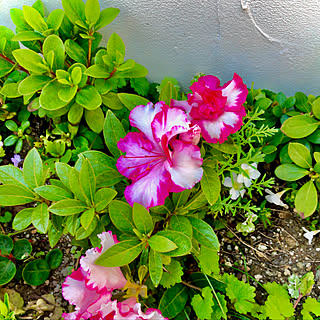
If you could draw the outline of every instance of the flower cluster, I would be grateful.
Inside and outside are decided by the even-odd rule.
[[[253,163],[249,165],[247,164],[242,164],[241,167],[242,172],[238,175],[234,173],[232,173],[232,178],[230,177],[226,177],[223,184],[225,186],[231,188],[230,191],[231,198],[232,200],[236,200],[239,196],[243,197],[246,191],[246,190],[243,185],[244,184],[248,189],[251,185],[253,180],[255,180],[260,177],[260,173],[257,169],[257,163]]]
[[[244,104],[248,91],[241,78],[235,74],[232,80],[221,87],[218,78],[209,75],[201,77],[189,87],[193,93],[188,95],[188,101],[180,101],[172,100],[170,108],[163,101],[155,104],[149,103],[145,106],[139,105],[132,110],[129,117],[131,126],[138,128],[140,132],[131,132],[118,142],[118,148],[126,154],[118,159],[117,166],[120,173],[131,180],[132,184],[125,189],[125,198],[131,206],[136,201],[147,208],[164,204],[166,198],[170,192],[179,192],[193,187],[201,179],[203,172],[201,167],[202,161],[198,145],[200,138],[200,133],[208,143],[224,142],[230,134],[235,132],[242,126],[242,119],[245,115]]]
[[[86,251],[86,255],[80,259],[80,263],[81,267],[68,276],[62,286],[62,291],[63,297],[76,307],[74,312],[62,315],[65,320],[78,320],[82,319],[101,320],[113,319],[115,320],[126,319],[135,320],[141,319],[156,320],[167,319],[162,316],[160,311],[156,309],[149,309],[144,313],[141,309],[141,305],[134,296],[120,302],[112,299],[113,290],[123,288],[127,285],[127,281],[123,275],[119,267],[108,267],[98,266],[94,264],[97,258],[106,250],[118,242],[115,235],[110,232],[104,232],[98,236],[101,240],[102,249],[96,248],[90,249]]]

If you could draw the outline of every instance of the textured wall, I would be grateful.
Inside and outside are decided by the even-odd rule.
[[[217,75],[223,81],[229,80],[235,71],[242,76],[249,87],[254,80],[256,87],[262,87],[277,91],[282,89],[288,96],[299,90],[307,93],[320,94],[320,31],[319,27],[320,5],[319,0],[156,0],[100,0],[101,7],[113,6],[121,9],[121,13],[113,23],[102,30],[105,37],[104,44],[111,33],[116,32],[122,37],[127,47],[127,56],[146,66],[149,70],[149,78],[158,82],[165,76],[175,76],[186,89],[193,74],[199,72]],[[0,20],[2,25],[13,27],[9,15],[10,6],[22,8],[23,4],[31,5],[34,1],[28,0],[0,0]],[[61,6],[60,0],[43,0],[50,10]]]

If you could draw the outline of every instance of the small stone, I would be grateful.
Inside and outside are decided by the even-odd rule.
[[[227,245],[227,250],[231,251],[232,249],[231,245]]]
[[[225,264],[226,266],[231,267],[232,267],[232,264],[228,261],[226,261]]]
[[[302,262],[298,262],[297,265],[298,268],[300,269],[304,269],[304,264]]]
[[[289,269],[285,269],[284,272],[285,277],[286,276],[290,276],[291,274],[290,270]]]
[[[258,281],[259,281],[264,277],[262,275],[258,274],[253,277]]]
[[[267,250],[267,246],[263,244],[260,243],[257,248],[259,251],[263,251]]]

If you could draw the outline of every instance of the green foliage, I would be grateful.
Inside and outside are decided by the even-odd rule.
[[[197,317],[202,320],[207,319],[212,319],[211,316],[212,312],[212,308],[214,304],[213,297],[210,287],[206,287],[202,289],[202,291],[201,295],[197,294],[193,296],[191,303],[195,312],[196,312]]]
[[[176,283],[180,283],[182,279],[181,278],[183,274],[183,269],[179,261],[171,259],[171,260],[170,264],[165,266],[166,272],[163,273],[160,283],[164,288],[169,288],[176,284]]]

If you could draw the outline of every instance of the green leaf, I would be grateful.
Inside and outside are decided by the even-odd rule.
[[[23,7],[23,11],[24,17],[27,23],[35,30],[42,32],[46,31],[48,28],[48,26],[44,20],[42,16],[37,10],[32,7],[24,5]]]
[[[145,210],[145,207],[138,203],[134,203],[133,206],[133,220],[136,227],[143,235],[146,235],[152,232],[154,227],[152,218],[150,214],[146,208]]]
[[[289,143],[288,152],[289,156],[294,163],[300,167],[305,168],[307,169],[312,167],[312,158],[309,150],[306,146],[302,145],[304,144],[291,142]]]
[[[309,272],[308,272],[302,277],[299,285],[298,288],[301,295],[306,296],[310,295],[311,292],[315,283],[314,275],[312,271]]]
[[[74,41],[70,39],[67,39],[65,42],[65,48],[66,52],[70,58],[71,58],[75,61],[84,65],[88,64],[87,63],[87,57],[86,53],[82,47],[77,43]]]
[[[90,129],[94,132],[99,134],[103,130],[104,122],[104,114],[100,106],[99,108],[98,108],[94,110],[85,110],[85,119]]]
[[[78,125],[80,122],[83,114],[83,110],[84,110],[82,106],[81,106],[76,103],[74,103],[71,107],[68,113],[68,121],[73,125]]]
[[[164,255],[174,257],[186,255],[190,252],[192,248],[191,239],[183,233],[178,231],[164,230],[166,231],[161,231],[156,234],[158,236],[162,236],[171,240],[177,247],[178,248],[168,252],[163,252]]]
[[[58,268],[61,264],[63,259],[63,254],[61,250],[59,249],[52,249],[54,250],[49,251],[45,258],[46,262],[47,262],[50,269],[51,270]]]
[[[94,203],[94,198],[96,190],[96,180],[93,169],[88,159],[85,158],[83,161],[80,172],[79,179],[81,187],[85,196],[89,205]]]
[[[295,95],[296,101],[295,105],[297,109],[305,113],[309,113],[311,110],[311,106],[308,102],[308,98],[304,93],[300,92],[296,92]]]
[[[44,36],[40,33],[33,31],[23,31],[14,36],[12,40],[15,41],[32,41],[41,40],[41,41],[45,39],[45,36]]]
[[[58,201],[66,199],[73,199],[73,194],[69,191],[68,191],[64,188],[52,185],[44,185],[34,189],[36,190],[33,190],[42,197],[48,200],[53,201]]]
[[[48,36],[45,40],[43,44],[43,54],[46,61],[48,62],[48,54],[51,52],[55,53],[54,54],[54,62],[52,68],[54,72],[58,69],[63,69],[64,67],[65,51],[64,45],[62,41],[58,36],[53,34],[53,35]]]
[[[43,203],[39,204],[35,207],[32,213],[32,222],[36,229],[41,232],[44,233],[46,233],[48,228],[49,220],[49,213],[47,204]]]
[[[5,125],[9,130],[14,132],[15,130],[17,133],[18,129],[18,125],[12,120],[7,120],[5,123]]]
[[[74,86],[70,86],[61,88],[58,93],[58,97],[63,101],[67,102],[68,103],[74,98],[77,92],[78,88],[78,86],[76,85]]]
[[[202,207],[207,204],[207,199],[204,194],[202,190],[201,190],[190,200],[189,201],[184,207],[184,209],[189,210],[193,210],[198,209]]]
[[[0,77],[4,77],[7,73],[9,73],[13,67],[13,65],[9,62],[0,57]]]
[[[64,15],[64,11],[61,9],[56,9],[51,12],[50,13],[46,21],[49,29],[53,29],[56,31],[59,29],[63,21]]]
[[[8,59],[13,59],[12,51],[16,49],[19,49],[19,45],[17,42],[13,41],[12,41],[15,35],[13,31],[10,29],[4,26],[0,26],[0,34],[1,38],[0,43],[0,51],[4,56],[10,58]]]
[[[65,11],[65,13],[70,20],[73,24],[76,24],[77,21],[85,21],[85,5],[83,1],[81,0],[62,0],[62,5]]]
[[[84,211],[89,208],[82,202],[78,200],[74,199],[65,199],[67,200],[62,200],[57,202],[53,204],[49,207],[49,211],[56,215],[65,216],[73,215]]]
[[[81,225],[86,231],[93,220],[95,216],[95,212],[94,208],[91,208],[83,212],[80,219]]]
[[[57,110],[62,108],[68,104],[68,101],[64,101],[59,98],[59,92],[63,87],[58,81],[54,81],[47,84],[43,87],[40,97],[40,104],[43,109],[50,110]]]
[[[318,203],[318,194],[315,186],[313,182],[314,181],[309,181],[303,185],[298,191],[296,195],[295,202],[295,206],[297,211],[305,218],[313,214],[317,207]]]
[[[97,0],[87,0],[86,4],[85,5],[85,14],[86,18],[90,24],[95,24],[98,20],[100,16],[100,8],[99,1]]]
[[[218,251],[219,251],[219,243],[218,239],[211,226],[204,221],[200,219],[192,217],[188,217],[193,229],[193,235],[194,237],[200,244],[209,248],[213,247],[214,248]]]
[[[119,172],[116,167],[116,160],[113,158],[101,152],[97,151],[87,151],[81,154],[89,160],[95,173],[96,178],[97,188],[105,187],[109,187],[122,180],[123,176]],[[80,170],[82,161],[81,157],[76,164],[76,168]],[[1,165],[0,168],[1,170]]]
[[[117,117],[115,116],[111,110],[107,110],[106,116],[104,124],[104,129],[103,131],[105,142],[108,148],[113,155],[117,158],[121,156],[121,152],[118,148],[117,146],[117,142],[126,135],[125,131],[121,123]]]
[[[144,243],[136,240],[126,240],[115,244],[105,251],[95,262],[96,265],[108,267],[115,267],[127,265],[131,262],[140,254],[143,249]]]
[[[147,105],[150,101],[147,99],[140,96],[134,94],[122,93],[117,93],[118,97],[123,105],[125,105],[127,109],[131,111],[133,109],[138,105]]]
[[[110,72],[109,71],[106,67],[105,65],[100,64],[96,64],[91,66],[86,70],[85,74],[91,77],[100,79],[104,79],[109,77],[110,76]]]
[[[10,8],[10,13],[11,19],[13,22],[19,29],[24,30],[30,30],[32,29],[27,23],[24,18],[23,11],[20,9],[16,8],[12,8],[11,10]]]
[[[77,93],[76,98],[76,102],[83,107],[88,110],[94,110],[98,108],[102,103],[102,99],[99,93],[96,88],[90,85],[88,85],[88,86],[82,89]]]
[[[133,67],[127,70],[121,71],[116,71],[113,76],[115,78],[137,78],[144,77],[148,74],[148,70],[143,66],[139,64],[136,63]]]
[[[43,60],[42,57],[35,52],[29,49],[17,49],[12,52],[13,55],[16,60],[19,64],[20,65],[26,69],[37,74],[42,74],[48,72],[48,66],[45,65]]]
[[[117,52],[118,50],[121,54],[121,55],[125,56],[125,45],[123,41],[119,35],[115,33],[113,33],[110,37],[107,44],[107,48],[108,56],[109,54],[112,58],[112,61],[115,61],[117,56]]]
[[[200,251],[199,260],[199,264],[201,268],[202,271],[206,274],[211,275],[212,273],[216,275],[219,275],[220,271],[219,266],[219,257],[218,252],[215,248],[211,247],[207,247],[202,245]]]
[[[8,236],[6,235],[0,234],[0,254],[3,255],[9,255],[11,252],[14,246],[13,244],[13,240]]]
[[[279,178],[286,181],[295,181],[300,179],[309,174],[309,171],[305,169],[301,168],[294,164],[282,164],[275,169],[275,175]]]
[[[210,205],[213,205],[218,199],[220,195],[221,187],[219,176],[216,171],[211,167],[207,166],[203,166],[203,176],[200,182],[202,190],[208,201]]]
[[[109,210],[110,218],[112,222],[115,226],[116,228],[125,233],[134,234],[133,230],[135,227],[133,220],[132,214],[132,210],[131,206],[124,202],[117,200],[112,200],[109,206]]]
[[[107,206],[117,194],[117,191],[114,190],[110,188],[100,188],[96,193],[94,197],[94,202],[97,213],[105,209]]]
[[[2,88],[0,93],[6,97],[9,98],[15,98],[21,96],[21,95],[18,90],[19,83],[6,83]]]
[[[169,288],[182,281],[181,277],[183,276],[183,269],[181,265],[177,260],[171,259],[171,260],[170,264],[165,266],[165,269],[168,271],[163,273],[160,283],[163,287],[168,288]]]
[[[187,235],[190,238],[192,238],[193,232],[192,226],[188,218],[180,215],[174,215],[170,217],[169,225],[170,229],[174,231],[178,231],[183,233]]]
[[[314,116],[318,119],[320,118],[320,98],[317,98],[312,104],[312,112]]]
[[[35,201],[35,195],[29,190],[25,187],[20,186],[12,184],[7,184],[3,185],[0,185],[0,205],[3,206],[13,206],[26,204]]]
[[[117,8],[114,8],[110,7],[105,9],[100,12],[100,16],[94,27],[96,31],[104,27],[109,24],[117,17],[120,12],[121,11]]]
[[[49,243],[51,248],[53,248],[59,241],[63,233],[63,231],[57,230],[53,224],[49,223],[48,232]]]
[[[170,106],[171,104],[171,99],[177,100],[177,93],[176,89],[174,85],[171,81],[168,81],[164,87],[161,90],[159,98],[159,101],[164,101],[165,103],[166,104]]]
[[[198,318],[202,320],[207,319],[212,319],[211,316],[213,310],[212,308],[214,304],[213,297],[210,287],[206,287],[202,289],[202,291],[201,295],[198,294],[194,295],[191,301],[191,304]]]
[[[78,67],[73,68],[71,72],[71,76],[72,82],[74,85],[78,85],[81,81],[82,77],[82,72],[81,67],[77,66]]]
[[[13,249],[13,256],[18,260],[23,260],[30,256],[30,255],[32,251],[32,246],[28,240],[26,239],[20,239],[16,241],[15,241]]]
[[[110,92],[102,96],[102,100],[104,105],[109,108],[113,110],[121,110],[124,106],[120,100],[117,93],[112,92]]]
[[[32,222],[32,215],[34,208],[27,208],[20,210],[15,216],[12,223],[12,225],[13,229],[18,230],[22,230],[28,227]]]
[[[266,302],[264,307],[266,316],[272,319],[286,319],[294,315],[294,310],[293,306],[290,301],[290,298],[286,289],[282,285],[272,282],[274,283],[268,283],[263,286],[269,294]]]
[[[227,319],[226,315],[228,311],[227,305],[227,301],[225,300],[225,296],[217,292],[216,294],[216,298],[217,298],[214,302],[213,311],[211,315],[211,319],[217,319],[217,320],[222,318]],[[246,318],[244,318],[244,320],[248,319]]]
[[[149,267],[149,271],[150,277],[155,287],[157,287],[159,284],[162,277],[163,271],[162,261],[161,257],[159,253],[151,249],[150,248],[149,257],[149,261],[148,265]]]
[[[224,273],[223,278],[227,286],[226,289],[226,293],[229,298],[237,311],[242,314],[246,314],[252,310],[254,306],[255,302],[254,297],[255,299],[255,288],[248,283],[239,280],[233,275]],[[275,319],[277,318],[272,318]]]
[[[87,203],[87,200],[88,199],[85,194],[81,184],[80,183],[80,175],[78,171],[74,168],[72,168],[69,174],[69,178],[71,190],[73,192],[77,199],[81,200],[84,203],[86,203],[89,205],[89,203]]]
[[[23,173],[25,182],[27,183],[29,187],[33,189],[40,186],[44,183],[45,176],[44,173],[42,160],[40,155],[36,148],[32,148],[28,153],[24,161],[23,166]]]
[[[318,127],[320,123],[320,122],[312,118],[308,115],[298,115],[288,119],[282,124],[281,131],[291,138],[295,138],[297,139],[306,137],[313,133]]]
[[[157,252],[168,252],[173,250],[177,248],[177,245],[172,241],[164,236],[154,235],[148,239],[148,243],[153,250]]]
[[[52,78],[48,77],[49,76],[37,75],[32,75],[27,77],[21,82],[20,83],[18,89],[20,94],[25,95],[32,94],[40,90],[48,83],[52,81]]]
[[[0,285],[3,285],[11,281],[15,275],[16,273],[16,267],[14,263],[10,260],[4,257],[1,257],[0,255]]]
[[[303,315],[303,320],[313,320],[314,318],[311,314],[311,313],[318,317],[319,315],[320,317],[320,302],[319,302],[314,298],[308,297],[303,304],[303,308],[301,312],[302,317]]]
[[[71,190],[70,179],[69,177],[72,170],[72,167],[64,163],[60,162],[56,162],[55,165],[56,171],[58,176],[61,180],[65,187],[69,190]]]
[[[169,319],[173,318],[181,312],[185,306],[187,302],[188,298],[188,291],[187,287],[186,287],[181,284],[176,284],[174,287],[170,288],[166,291],[165,292],[161,298],[158,308],[162,313],[163,317],[168,317]]]
[[[43,284],[48,278],[49,277],[50,269],[48,264],[45,260],[41,259],[37,259],[30,262],[25,266],[22,272],[22,276],[24,280],[27,284],[35,286]]]

